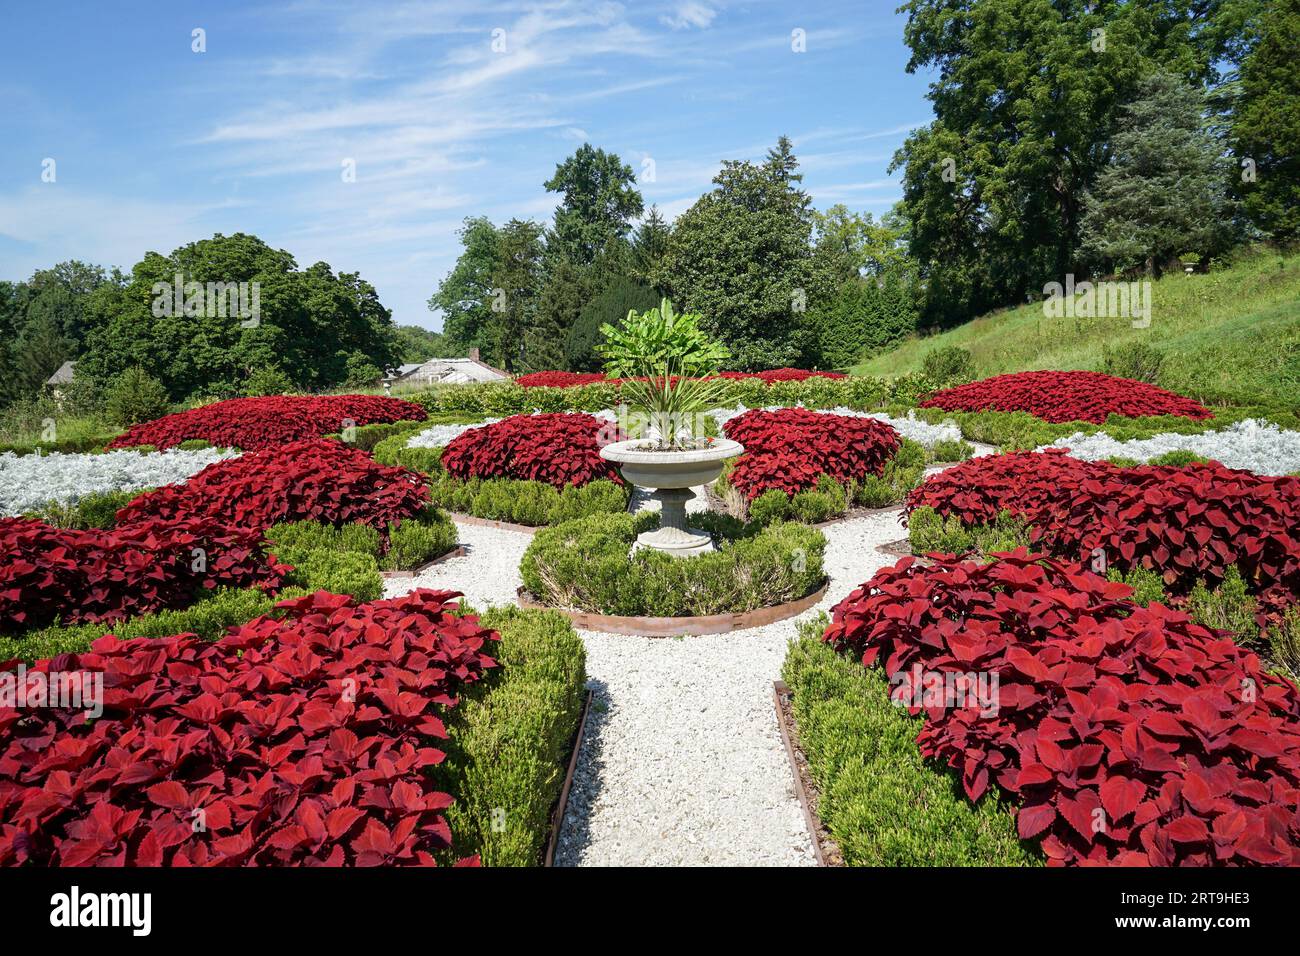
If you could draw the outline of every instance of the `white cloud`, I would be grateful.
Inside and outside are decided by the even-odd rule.
[[[711,25],[717,14],[716,10],[702,3],[690,1],[678,4],[672,14],[661,16],[659,21],[674,30],[684,30],[693,28],[706,29]]]

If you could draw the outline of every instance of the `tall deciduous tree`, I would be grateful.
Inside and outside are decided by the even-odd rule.
[[[544,252],[543,227],[534,221],[514,218],[498,230],[497,255],[491,274],[489,337],[492,356],[499,367],[512,372],[518,369],[526,362],[526,333],[535,320],[537,304],[543,281],[542,263]]]
[[[490,348],[492,274],[497,262],[499,238],[497,228],[485,217],[467,217],[459,233],[463,249],[453,269],[442,281],[428,303],[430,310],[442,311],[443,331],[450,349],[463,354],[471,347],[478,347],[486,354]]]
[[[1215,78],[1215,59],[1226,50],[1221,34],[1213,30],[1225,0],[1136,0],[1100,2],[1081,0],[908,0],[905,40],[913,52],[907,70],[935,70],[929,94],[937,119],[910,134],[891,168],[904,167],[904,202],[911,251],[920,261],[933,317],[950,321],[1018,299],[1076,267],[1083,194],[1108,159],[1108,144],[1122,104],[1132,100],[1141,78],[1160,68],[1197,82]]]
[[[1230,238],[1227,190],[1228,164],[1205,126],[1205,97],[1199,89],[1168,73],[1156,73],[1141,83],[1136,100],[1124,107],[1118,128],[1110,144],[1110,160],[1084,198],[1082,251],[1105,269],[1143,265],[1156,276],[1178,254],[1191,251],[1207,257],[1221,250]]]
[[[289,252],[273,249],[255,236],[238,233],[190,243],[166,256],[151,251],[133,268],[131,280],[116,300],[113,315],[88,333],[86,354],[79,360],[78,371],[103,384],[135,364],[157,377],[175,400],[194,394],[236,395],[253,371],[278,367],[300,388],[327,388],[344,382],[349,364],[364,358],[380,369],[395,363],[398,355],[389,311],[382,306],[373,287],[356,274],[336,273],[323,261],[300,271]],[[241,300],[229,287],[245,282],[248,298]],[[182,279],[181,297],[173,295],[177,275]],[[209,288],[208,283],[227,289],[225,295]]]
[[[711,190],[680,216],[674,225],[662,273],[674,302],[681,310],[700,313],[705,330],[725,343],[739,368],[763,368],[794,364],[806,350],[811,333],[806,320],[807,310],[830,295],[834,288],[814,267],[811,239],[813,219],[809,196],[801,188],[789,140],[784,136],[763,164],[725,160]]]
[[[553,231],[554,242],[569,261],[579,265],[590,265],[611,243],[625,240],[631,227],[631,221],[643,212],[643,200],[635,185],[633,170],[616,155],[584,143],[574,154],[556,167],[555,173],[544,185],[548,191],[560,193],[563,198],[556,210]]]

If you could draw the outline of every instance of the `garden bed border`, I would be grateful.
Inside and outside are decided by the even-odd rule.
[[[554,856],[557,848],[578,759],[585,732],[586,725],[594,697],[594,691],[587,689],[579,721],[574,736],[564,782],[552,814],[550,833],[547,844],[543,866],[549,868],[554,867]]]
[[[660,617],[607,615],[552,607],[538,601],[521,587],[517,589],[517,602],[522,608],[554,610],[566,616],[577,628],[631,636],[656,637],[719,634],[762,626],[791,618],[813,607],[823,599],[829,586],[829,577],[817,590],[795,601],[748,611],[696,616]]]
[[[443,509],[444,513],[454,522],[465,525],[500,529],[530,534],[534,534],[542,528],[493,519],[487,519]]]
[[[452,549],[413,569],[400,570],[380,570],[381,580],[387,581],[394,580],[410,580],[437,565],[453,558],[465,556],[467,552],[464,546],[459,544]]]
[[[792,692],[782,679],[773,681],[773,701],[778,725],[792,774],[795,790],[802,810],[805,823],[812,844],[816,865],[820,867],[843,866],[843,862],[828,862],[827,854],[823,847],[822,833],[825,829],[813,807],[806,780],[795,753],[797,728],[793,726],[792,714],[788,719],[783,703],[783,698],[792,698]]]

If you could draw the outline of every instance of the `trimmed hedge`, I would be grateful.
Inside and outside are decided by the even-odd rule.
[[[992,524],[963,525],[957,516],[942,517],[933,507],[922,506],[913,510],[908,517],[908,536],[912,551],[917,555],[940,553],[959,556],[972,553],[985,558],[995,553],[1012,551],[1019,547],[1029,547],[1033,528],[1004,510]]]
[[[890,405],[914,405],[938,386],[921,375],[906,375],[891,379],[856,376],[836,380],[819,376],[800,381],[782,381],[768,385],[758,378],[722,380],[719,406],[733,407],[738,403],[752,408],[772,405],[800,405],[818,408],[846,407],[858,410],[880,409]],[[618,407],[619,387],[609,382],[561,388],[524,388],[512,382],[494,383],[436,386],[429,390],[412,394],[409,399],[421,403],[431,414],[460,413],[501,416],[530,412],[595,411]]]
[[[602,479],[580,486],[568,486],[561,491],[544,482],[508,479],[460,479],[444,474],[432,481],[429,487],[431,502],[450,511],[486,519],[539,527],[594,515],[626,512],[631,488]]]
[[[54,657],[62,653],[86,653],[94,641],[109,633],[124,639],[139,637],[157,638],[183,633],[192,633],[206,640],[214,640],[223,635],[227,627],[245,622],[260,615],[271,613],[276,602],[302,593],[296,589],[283,590],[273,598],[257,588],[215,590],[210,596],[182,610],[164,610],[109,624],[56,625],[14,637],[0,637],[0,661],[18,659],[27,662]]]
[[[435,507],[429,506],[416,516],[387,526],[387,549],[383,550],[383,538],[376,529],[357,523],[336,526],[310,521],[288,522],[274,525],[265,532],[266,538],[274,545],[273,552],[284,562],[297,565],[317,552],[358,554],[375,560],[377,570],[410,570],[454,549],[457,543],[457,531],[450,519]]]
[[[490,648],[500,667],[488,672],[486,679],[466,689],[445,720],[449,738],[440,743],[448,758],[433,772],[440,788],[457,795],[457,802],[445,812],[454,838],[446,862],[476,853],[487,866],[539,866],[549,834],[551,812],[564,782],[570,745],[577,728],[585,695],[585,647],[566,618],[554,612],[502,607],[480,615],[480,625],[498,631],[501,639]]]
[[[0,443],[0,453],[11,452],[17,455],[46,454],[53,452],[72,453],[98,453],[105,450],[105,446],[122,433],[119,431],[106,432],[78,435],[51,441],[39,441],[31,443]]]
[[[716,552],[692,557],[673,557],[651,549],[630,550],[638,534],[658,526],[658,515],[650,511],[636,514],[597,515],[570,521],[539,531],[524,554],[520,568],[525,588],[539,600],[551,606],[613,615],[693,616],[746,611],[793,601],[812,593],[824,582],[823,559],[826,539],[819,531],[794,522],[742,526],[725,516],[691,515],[692,524],[721,538]]]
[[[798,640],[790,645],[781,674],[793,693],[792,707],[808,769],[819,790],[818,814],[850,866],[1036,866],[1043,862],[1016,834],[1016,825],[1008,807],[989,794],[974,805],[966,799],[956,774],[936,762],[922,759],[915,739],[923,721],[890,702],[888,681],[878,669],[868,669],[837,653],[820,639],[828,620],[824,614],[800,625]]]

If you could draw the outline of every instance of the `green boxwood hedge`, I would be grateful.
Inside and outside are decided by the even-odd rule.
[[[744,526],[726,516],[693,514],[692,523],[720,539],[716,552],[688,558],[673,557],[647,548],[629,552],[638,534],[658,526],[657,513],[591,515],[539,531],[524,554],[520,568],[525,588],[544,603],[556,607],[616,615],[693,616],[746,611],[796,600],[815,591],[824,582],[823,559],[826,539],[819,531],[791,521],[760,527],[754,523]]]
[[[446,814],[453,836],[453,849],[445,855],[445,863],[474,853],[488,866],[539,866],[549,835],[551,812],[560,794],[585,695],[585,647],[566,618],[554,612],[502,607],[480,615],[483,625],[500,632],[500,642],[487,650],[502,666],[489,672],[486,679],[469,686],[445,719],[449,738],[438,743],[448,756],[433,772],[439,785],[458,798]]]
[[[880,409],[890,405],[914,405],[938,386],[922,375],[910,374],[890,379],[856,376],[840,379],[813,377],[800,382],[778,382],[769,386],[757,378],[726,380],[719,399],[719,406],[733,407],[740,403],[752,408],[770,405],[802,405],[819,408],[847,407],[860,410]],[[438,386],[406,397],[423,405],[432,414],[457,413],[500,416],[536,411],[596,411],[618,407],[620,391],[615,384],[601,383],[563,388],[526,388],[510,382]]]
[[[790,645],[781,675],[793,693],[793,710],[801,749],[807,758],[809,773],[818,788],[818,814],[850,866],[1041,866],[1041,858],[1018,839],[1011,809],[988,795],[975,805],[967,801],[956,774],[939,764],[922,758],[915,739],[922,722],[890,702],[888,683],[882,672],[837,654],[819,638],[827,622],[825,615],[801,625],[798,640]]]
[[[507,479],[460,479],[444,474],[430,482],[430,497],[435,504],[450,511],[482,518],[539,527],[597,514],[621,513],[626,511],[630,495],[628,486],[601,479],[582,486],[568,486],[561,491],[543,482]]]

